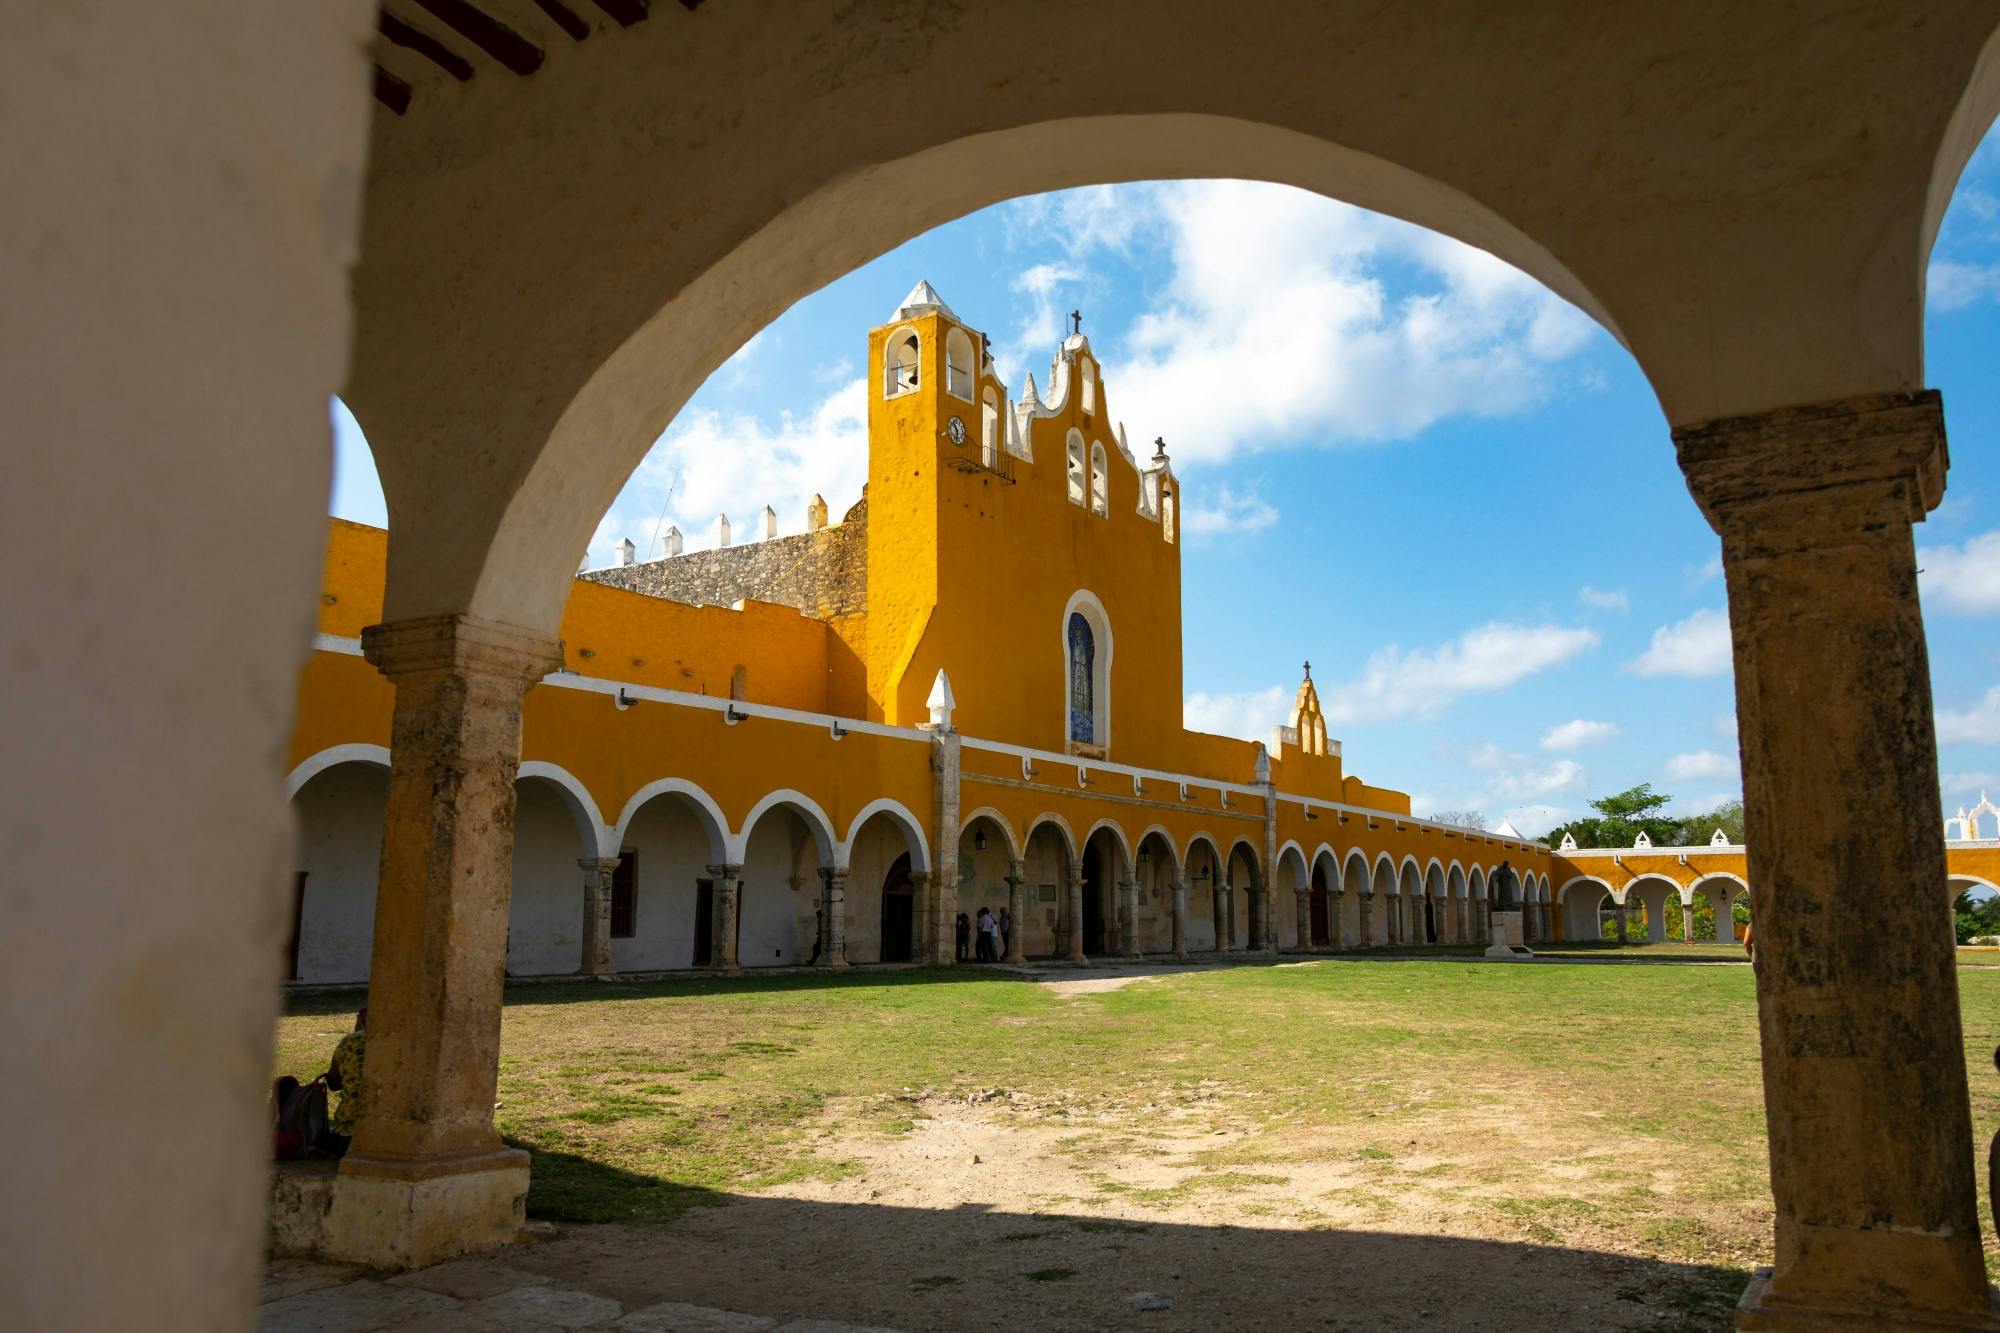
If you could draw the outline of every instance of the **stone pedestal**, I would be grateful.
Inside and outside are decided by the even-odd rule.
[[[1994,1307],[1982,1260],[1964,1051],[1948,913],[1933,711],[1910,525],[1941,499],[1947,456],[1936,393],[1872,395],[1678,429],[1675,441],[1691,491],[1722,540],[1735,669],[1775,1230],[1774,1266],[1744,1293],[1739,1327],[1787,1329],[1990,1326]]]
[[[1496,911],[1491,914],[1490,943],[1483,956],[1490,959],[1512,961],[1532,958],[1534,953],[1523,943],[1522,914],[1518,911]]]
[[[328,1257],[377,1269],[402,1270],[424,1267],[455,1256],[497,1247],[515,1241],[525,1220],[525,1201],[529,1186],[529,1156],[524,1151],[502,1148],[457,1156],[402,1160],[349,1156],[343,1159],[327,1216],[325,1252]]]
[[[742,868],[741,864],[715,864],[708,867],[712,888],[712,900],[710,953],[711,967],[726,973],[738,971],[738,922]]]

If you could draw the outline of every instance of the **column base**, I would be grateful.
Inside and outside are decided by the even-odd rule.
[[[824,958],[812,965],[818,969],[833,971],[846,970],[850,964],[843,957],[838,959]]]
[[[1888,1328],[1927,1330],[2000,1330],[2000,1291],[1989,1289],[1989,1305],[1985,1312],[1930,1310],[1901,1306],[1893,1308],[1821,1307],[1771,1299],[1771,1267],[1758,1268],[1738,1304],[1735,1323],[1738,1329],[1787,1333],[1847,1333]]]
[[[525,1203],[530,1176],[528,1153],[502,1148],[464,1156],[413,1160],[368,1158],[350,1154],[342,1160],[327,1218],[325,1257],[384,1270],[405,1270],[423,1267],[455,1256],[495,1248],[516,1241],[525,1222]]]

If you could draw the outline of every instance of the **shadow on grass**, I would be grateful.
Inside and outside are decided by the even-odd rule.
[[[682,1184],[668,1178],[629,1171],[575,1154],[553,1151],[510,1137],[509,1146],[530,1152],[532,1163],[527,1209],[532,1218],[565,1223],[661,1224],[671,1221],[692,1208],[721,1206],[729,1201],[730,1195],[709,1188]]]

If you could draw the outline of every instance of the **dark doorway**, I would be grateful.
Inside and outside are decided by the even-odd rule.
[[[713,880],[699,877],[696,881],[696,895],[692,964],[696,966],[711,965],[713,952],[713,928],[714,894]]]
[[[908,962],[913,958],[914,913],[914,888],[911,878],[911,858],[907,852],[898,857],[889,869],[882,888],[880,962]]]
[[[1105,854],[1102,845],[1095,847],[1087,847],[1083,858],[1082,883],[1083,942],[1085,954],[1101,954],[1105,952],[1104,930],[1105,924],[1101,896],[1105,878],[1102,871]]]
[[[609,931],[612,938],[633,938],[636,928],[636,851],[627,850],[622,852],[613,873],[612,900]]]
[[[1312,875],[1310,897],[1309,945],[1313,947],[1324,947],[1330,943],[1330,902],[1323,869],[1315,868]]]
[[[1424,901],[1424,926],[1426,943],[1436,943],[1437,939],[1435,900],[1426,894]]]
[[[287,979],[295,981],[299,979],[299,957],[303,906],[308,872],[300,871],[296,873],[289,938],[285,953],[288,963]]]

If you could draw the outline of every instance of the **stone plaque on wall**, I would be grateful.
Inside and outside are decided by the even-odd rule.
[[[1057,901],[1057,886],[1050,884],[1044,884],[1039,887],[1040,901],[1044,903],[1053,903]]]

